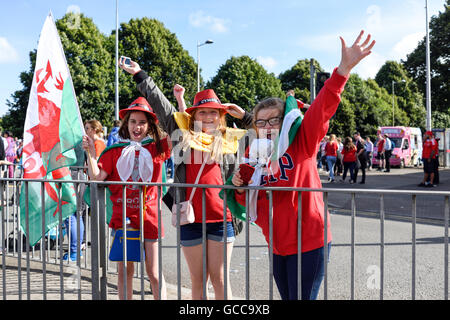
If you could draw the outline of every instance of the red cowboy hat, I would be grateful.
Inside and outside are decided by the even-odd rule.
[[[119,111],[119,115],[120,119],[124,118],[127,112],[134,111],[140,111],[148,113],[152,116],[156,124],[157,122],[158,124],[158,120],[156,116],[151,107],[145,98],[141,97],[140,97],[135,100],[126,108]]]
[[[426,131],[425,135],[426,133],[426,135],[433,136],[433,132],[431,131]]]
[[[192,107],[186,109],[185,111],[190,114],[196,109],[199,108],[206,108],[221,109],[225,111],[226,113],[226,106],[222,105],[220,101],[215,93],[212,89],[207,89],[197,93],[194,98],[194,103]]]

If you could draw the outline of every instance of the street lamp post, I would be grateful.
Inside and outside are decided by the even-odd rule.
[[[425,0],[426,22],[426,116],[426,131],[430,131],[432,126],[431,119],[431,89],[430,68],[430,45],[429,34],[428,11],[428,7],[427,0]]]
[[[397,83],[403,82],[404,83],[407,81],[403,79],[402,80],[397,82],[393,80],[392,81],[392,126],[395,126],[394,113],[395,100],[395,96],[394,85]]]
[[[201,91],[200,90],[200,70],[199,53],[199,47],[200,47],[207,44],[212,44],[213,42],[214,41],[207,39],[203,44],[197,43],[197,92]]]

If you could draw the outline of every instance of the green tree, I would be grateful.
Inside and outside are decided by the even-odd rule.
[[[418,89],[417,85],[409,76],[403,65],[394,61],[387,61],[380,69],[376,75],[375,80],[379,86],[385,88],[391,96],[391,102],[392,100],[392,84],[394,81],[394,104],[408,115],[409,121],[409,126],[424,128],[426,112],[423,102],[423,97]],[[407,125],[405,123],[400,122],[400,119],[396,119],[395,124],[398,125]]]
[[[443,11],[436,16],[431,17],[429,25],[430,31],[430,60],[431,92],[431,100],[432,114],[438,115],[440,113],[449,113],[450,109],[450,84],[448,80],[450,77],[450,0],[447,0]],[[407,55],[407,59],[402,62],[409,74],[414,80],[418,84],[418,88],[424,97],[426,97],[426,46],[424,38],[413,52]],[[436,120],[446,128],[450,127],[450,122],[442,122],[444,118],[440,117],[432,120]],[[433,127],[437,125],[432,123]]]
[[[127,56],[139,63],[140,67],[148,73],[152,77],[168,99],[176,103],[173,94],[173,88],[176,83],[181,84],[186,90],[185,97],[187,105],[192,102],[197,90],[196,82],[197,66],[194,60],[182,46],[175,34],[166,29],[162,23],[154,19],[143,18],[141,19],[132,19],[127,23],[122,23],[119,30],[119,51],[121,55]],[[120,104],[121,108],[125,107],[140,95],[136,88],[136,84],[130,76],[121,71],[119,76],[120,80]],[[113,31],[109,40],[110,51],[114,52],[115,31]]]
[[[207,83],[207,87],[214,89],[219,98],[223,102],[229,102],[234,103],[249,111],[260,101],[268,97],[279,97],[284,99],[285,95],[281,86],[281,82],[277,79],[273,73],[268,73],[256,60],[246,56],[232,57],[225,62],[219,69],[216,75]],[[239,121],[233,120],[239,124]]]
[[[82,14],[80,14],[79,25],[73,26],[74,13],[68,13],[62,18],[56,21],[56,23],[73,81],[82,119],[85,121],[91,119],[96,119],[100,121],[103,126],[112,126],[114,118],[114,99],[111,97],[114,89],[114,80],[113,71],[111,68],[113,58],[106,45],[106,36],[102,34],[91,18],[87,18]]]
[[[34,50],[29,53],[30,61],[30,67],[29,71],[21,72],[20,77],[20,81],[23,87],[23,88],[14,92],[11,96],[11,100],[8,99],[6,103],[8,107],[8,111],[2,118],[2,128],[5,130],[10,130],[14,136],[18,137],[22,137],[26,114],[26,109],[28,105],[29,96],[33,77],[36,58],[36,50]]]
[[[310,94],[310,59],[304,59],[298,61],[293,67],[280,74],[278,77],[282,84],[282,89],[286,92],[292,89],[295,93],[295,97],[307,103],[310,102],[311,95]],[[323,70],[317,60],[314,60],[314,65],[317,72],[322,72]]]
[[[114,100],[111,100],[111,92],[113,85],[110,74],[111,56],[104,46],[105,38],[100,32],[91,19],[86,17],[82,14],[76,17],[77,23],[74,27],[74,13],[69,13],[55,22],[58,30],[72,77],[81,115],[84,121],[93,118],[100,120],[103,125],[112,125],[114,108],[113,107]],[[6,101],[9,109],[3,119],[4,128],[12,131],[17,137],[22,135],[35,66],[36,50],[32,50],[30,54],[30,69],[21,73],[20,78],[23,88],[14,92],[11,100]]]

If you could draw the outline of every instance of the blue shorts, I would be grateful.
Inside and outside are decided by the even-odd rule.
[[[202,244],[202,223],[193,223],[180,226],[180,233],[181,245],[187,247],[194,246]],[[216,223],[206,223],[206,239],[215,241],[220,242],[224,242],[223,232],[224,234],[223,222],[218,222]],[[233,227],[232,222],[227,222],[227,228],[226,232],[227,236],[227,242],[233,242],[235,239],[235,235]]]

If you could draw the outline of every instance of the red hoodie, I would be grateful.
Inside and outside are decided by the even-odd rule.
[[[329,120],[336,111],[340,101],[340,95],[348,78],[339,75],[335,69],[332,75],[326,82],[323,88],[306,113],[296,137],[283,156],[279,160],[280,170],[272,177],[263,176],[263,186],[278,187],[294,187],[317,188],[322,187],[316,165],[316,156],[320,142],[327,132],[329,127]],[[297,254],[297,231],[298,199],[297,192],[289,191],[273,191],[273,252],[278,255],[290,255]],[[302,192],[301,200],[302,206],[302,252],[310,251],[324,246],[324,205],[322,192]],[[258,214],[256,224],[260,226],[268,244],[269,242],[269,200],[265,191],[261,190],[258,194],[257,210]],[[327,240],[332,241],[329,214],[327,212]],[[240,194],[236,193],[236,200],[245,206],[245,193]]]

